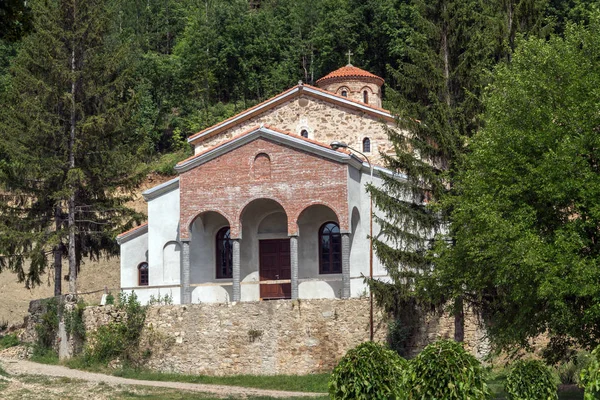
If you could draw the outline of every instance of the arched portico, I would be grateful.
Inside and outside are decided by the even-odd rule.
[[[349,249],[349,232],[341,227],[338,216],[333,209],[323,204],[312,204],[304,209],[299,215],[297,220],[298,232],[297,240],[298,248],[298,295],[302,298],[346,298],[350,296]]]
[[[186,229],[190,237],[185,239],[181,238],[181,275],[182,291],[181,295],[182,303],[187,304],[194,302],[228,302],[234,297],[231,273],[227,273],[223,276],[218,276],[217,253],[217,233],[222,229],[228,229],[231,223],[223,214],[212,210],[207,210],[199,213],[191,219]],[[234,248],[228,249],[225,268],[231,268],[231,258]]]
[[[290,241],[288,234],[288,219],[286,211],[279,202],[268,198],[259,198],[251,201],[240,212],[240,239],[241,300],[248,301],[263,299],[263,300],[292,298],[291,288]]]

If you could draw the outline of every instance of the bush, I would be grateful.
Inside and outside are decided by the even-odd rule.
[[[408,399],[442,399],[446,400],[457,399],[486,399],[490,397],[490,391],[484,380],[484,371],[479,361],[465,350],[461,344],[450,340],[441,340],[427,346],[418,356],[409,363],[406,385],[409,389]]]
[[[109,324],[101,326],[91,335],[91,339],[88,343],[83,356],[83,362],[89,366],[96,364],[106,364],[115,359],[120,358],[127,364],[135,364],[140,361],[139,346],[146,315],[146,307],[141,305],[137,298],[136,294],[132,292],[130,295],[120,293],[117,308],[122,314],[122,320],[110,322]]]
[[[59,303],[57,298],[51,298],[43,301],[45,307],[45,311],[40,318],[40,322],[36,324],[35,328],[37,337],[34,347],[34,355],[42,357],[46,355],[49,352],[53,352],[55,340],[57,335],[59,320]]]
[[[580,386],[584,388],[585,392],[585,400],[600,399],[600,346],[592,352],[592,356],[587,367],[582,370],[580,376]]]
[[[379,344],[372,342],[365,342],[347,352],[333,371],[329,383],[329,391],[331,398],[336,400],[349,399],[364,400],[375,399],[395,399],[404,398],[402,383],[404,372],[408,363],[394,351],[386,349]]]
[[[526,361],[520,360],[514,363],[507,377],[505,385],[505,390],[509,399],[520,400],[549,400],[558,399],[557,390],[557,383],[550,370],[542,361],[536,360],[530,360]]]
[[[582,370],[584,370],[589,364],[591,360],[591,354],[586,351],[579,351],[573,354],[569,360],[559,363],[556,367],[556,371],[560,379],[560,382],[564,384],[579,384],[579,378]]]

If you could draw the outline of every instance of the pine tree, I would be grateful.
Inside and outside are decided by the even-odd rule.
[[[62,258],[67,255],[69,262],[69,291],[75,294],[78,269],[84,257],[98,258],[104,250],[109,254],[118,251],[114,238],[117,232],[142,217],[124,205],[130,198],[131,189],[139,182],[140,174],[135,174],[137,148],[142,140],[131,134],[127,122],[135,101],[128,70],[133,64],[126,43],[115,31],[114,20],[115,3],[102,0],[51,0],[32,2],[34,32],[24,39],[19,53],[11,67],[10,86],[3,101],[6,106],[2,111],[0,144],[3,160],[0,166],[0,180],[4,194],[0,210],[0,226],[2,231],[0,267],[12,269],[27,286],[39,284],[51,253],[54,261],[56,295],[61,292]],[[24,270],[28,259],[29,271]]]
[[[440,0],[435,2],[407,0],[399,8],[401,24],[390,51],[398,58],[398,68],[391,71],[392,82],[387,92],[399,116],[398,127],[387,132],[397,151],[394,156],[384,156],[387,167],[406,176],[406,181],[383,177],[385,184],[383,190],[369,189],[383,217],[375,217],[383,230],[381,240],[374,238],[374,249],[393,279],[393,284],[371,282],[379,303],[398,313],[419,303],[425,309],[450,304],[455,317],[455,340],[462,341],[464,337],[464,281],[451,274],[445,274],[444,265],[450,260],[439,261],[440,249],[456,244],[448,222],[454,202],[439,202],[454,195],[454,181],[468,147],[469,139],[481,125],[479,117],[482,111],[481,95],[490,78],[493,67],[499,62],[509,61],[518,35],[545,35],[549,29],[546,17],[548,1],[542,0],[511,0],[488,3],[473,1]]]
[[[384,188],[369,188],[381,215],[374,218],[381,227],[382,235],[374,240],[374,250],[388,271],[393,283],[371,282],[377,300],[401,318],[411,319],[415,314],[410,310],[417,305],[436,308],[448,303],[452,304],[455,316],[455,340],[463,341],[463,307],[459,282],[431,285],[427,278],[433,267],[430,251],[436,240],[447,230],[447,215],[451,210],[437,209],[431,206],[452,188],[452,175],[464,149],[465,138],[471,136],[478,126],[478,115],[481,110],[479,96],[497,52],[488,20],[495,18],[480,2],[444,0],[433,2],[412,0],[401,4],[399,11],[401,22],[396,40],[392,42],[392,54],[398,58],[398,68],[391,71],[392,83],[388,85],[388,94],[399,116],[397,129],[389,129],[388,134],[395,147],[395,156],[384,155],[385,164],[390,169],[407,177],[401,180],[383,176]],[[442,235],[443,240],[453,240]]]

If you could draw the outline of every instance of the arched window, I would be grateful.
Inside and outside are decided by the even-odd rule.
[[[307,138],[308,138],[308,131],[306,129],[302,129],[300,133],[302,137]]]
[[[363,102],[366,104],[368,104],[368,92],[369,91],[365,90],[363,92]]]
[[[363,152],[370,152],[371,150],[371,146],[370,139],[368,138],[364,138],[363,141]]]
[[[219,230],[216,236],[216,278],[232,278],[232,242],[230,238],[230,227],[224,227]]]
[[[149,284],[149,275],[148,264],[147,262],[143,262],[138,265],[138,286],[148,286]]]
[[[347,90],[343,90],[342,89],[341,94],[343,97],[347,97]]]
[[[339,226],[333,222],[327,222],[320,227],[319,234],[319,258],[320,274],[342,273],[341,252],[341,236]]]

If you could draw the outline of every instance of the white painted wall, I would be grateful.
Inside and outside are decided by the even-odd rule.
[[[299,286],[299,297],[308,299],[323,298],[337,298],[341,297],[342,285],[342,274],[319,274],[319,229],[325,223],[331,221],[338,223],[338,219],[335,213],[327,207],[322,205],[313,205],[303,211],[300,216],[298,222],[299,233],[298,240],[299,271],[298,276],[300,281]]]
[[[348,198],[349,214],[351,217],[350,224],[352,232],[350,238],[351,248],[350,255],[351,277],[351,297],[359,297],[368,293],[369,290],[360,274],[369,277],[369,240],[368,238],[370,226],[370,197],[366,190],[366,185],[371,182],[370,171],[359,171],[353,168],[348,168]],[[374,252],[373,259],[373,275],[376,277],[386,276],[387,272]],[[377,187],[382,187],[383,183],[382,179],[375,172],[373,176],[373,184]],[[374,221],[373,226],[373,235],[375,238],[380,230],[379,225]],[[377,212],[376,207],[373,211]]]
[[[180,273],[181,257],[178,263],[175,259],[177,254],[181,254],[172,243],[178,240],[180,208],[180,189],[177,187],[172,190],[148,201],[148,251],[149,275],[149,286],[180,284]],[[166,259],[169,264],[166,270],[163,263],[165,259],[165,249],[167,252]],[[178,264],[177,269],[171,269]]]
[[[148,233],[145,233],[130,239],[122,243],[120,246],[122,256],[120,260],[121,267],[120,271],[121,275],[121,287],[138,287],[138,270],[137,268],[140,263],[148,261]],[[151,268],[148,275],[151,277],[153,273]]]
[[[165,295],[172,297],[172,304],[181,304],[180,293],[181,295],[181,290],[179,286],[174,286],[172,287],[153,288],[151,287],[143,287],[127,290],[121,291],[124,293],[130,294],[134,291],[138,299],[141,304],[147,304],[150,300],[152,295],[156,299],[159,297],[164,298]]]

